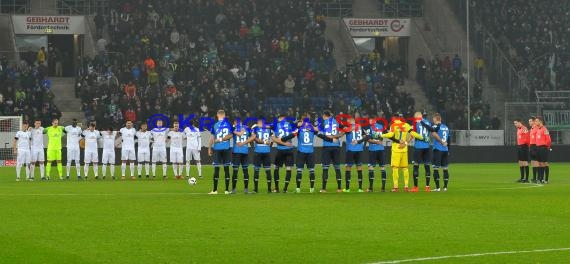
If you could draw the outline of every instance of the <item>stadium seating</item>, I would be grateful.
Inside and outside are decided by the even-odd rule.
[[[107,51],[83,64],[79,88],[87,120],[96,120],[99,126],[117,126],[124,121],[125,110],[132,108],[137,114],[137,120],[142,120],[154,113],[212,115],[219,108],[225,109],[235,115],[246,113],[272,115],[281,112],[297,115],[302,111],[320,111],[328,107],[336,112],[358,111],[386,115],[398,111],[404,113],[413,107],[413,99],[408,95],[396,92],[396,86],[401,83],[401,64],[385,60],[370,60],[365,56],[360,61],[348,66],[346,72],[337,71],[332,52],[332,43],[324,38],[325,25],[318,2],[310,5],[302,1],[212,1],[175,3],[168,1],[122,1],[114,1],[107,20],[109,43]],[[285,87],[285,80],[292,75],[292,91]],[[360,79],[368,80],[363,88],[357,88]],[[128,95],[124,86],[130,82]]]
[[[40,118],[44,124],[50,124],[53,117],[61,118],[61,113],[53,102],[54,95],[50,90],[50,82],[46,77],[47,68],[44,65],[39,66],[32,60],[22,60],[19,65],[10,65],[7,58],[5,56],[0,59],[0,115],[7,116],[17,116],[22,115],[24,120],[28,120],[32,121],[36,118]]]
[[[570,32],[567,27],[570,22],[570,4],[566,1],[553,3],[539,0],[494,0],[490,1],[482,0],[472,0],[474,19],[483,25],[499,42],[506,54],[509,54],[514,65],[528,77],[531,87],[536,90],[552,90],[555,82],[556,88],[566,90],[570,89],[570,76],[566,73],[570,72]],[[550,70],[557,72],[555,80],[550,79]],[[551,58],[555,52],[555,61]]]

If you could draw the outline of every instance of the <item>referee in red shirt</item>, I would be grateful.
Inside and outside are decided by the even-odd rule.
[[[529,120],[530,132],[529,134],[530,138],[530,157],[532,168],[532,173],[533,175],[532,182],[535,183],[537,182],[538,168],[537,154],[536,139],[536,117],[532,116]]]
[[[514,121],[514,125],[517,129],[517,152],[518,162],[520,170],[520,178],[517,182],[525,183],[529,183],[529,163],[528,165],[529,155],[530,133],[526,126],[523,124],[521,119],[517,119]]]
[[[548,183],[549,172],[548,161],[548,157],[551,147],[551,138],[548,130],[544,125],[544,119],[541,117],[537,117],[535,123],[536,121],[536,126],[537,130],[536,135],[537,157],[538,165],[538,183]]]

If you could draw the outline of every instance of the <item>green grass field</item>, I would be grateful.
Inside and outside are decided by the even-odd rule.
[[[335,193],[335,181],[329,182],[329,194],[308,194],[307,174],[304,179],[302,194],[205,195],[211,188],[211,167],[205,167],[205,178],[193,186],[178,180],[88,181],[15,182],[15,168],[0,168],[0,263],[381,263],[385,261],[448,256],[440,259],[426,259],[421,263],[567,263],[570,258],[570,179],[568,175],[570,163],[551,165],[551,183],[545,186],[513,183],[518,176],[516,164],[452,164],[450,187],[447,193]],[[464,256],[459,255],[500,252],[496,255]],[[261,190],[265,192],[265,184],[260,183]],[[240,177],[239,188],[243,187]],[[555,251],[535,251],[543,249]]]

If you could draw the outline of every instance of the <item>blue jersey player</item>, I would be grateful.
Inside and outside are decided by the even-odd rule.
[[[244,177],[244,193],[248,193],[249,178],[249,174],[248,169],[249,164],[248,160],[249,148],[250,143],[256,138],[252,135],[251,130],[246,124],[242,124],[234,120],[233,138],[232,159],[233,172],[232,177],[232,194],[236,194],[236,187],[238,179],[239,169],[240,165],[241,165]]]
[[[279,185],[279,170],[284,164],[286,169],[286,176],[285,181],[289,182],[291,178],[291,170],[294,163],[294,152],[293,154],[294,147],[290,141],[283,141],[280,139],[288,136],[293,133],[295,129],[295,125],[290,122],[294,120],[288,120],[284,114],[280,114],[278,117],[277,122],[274,124],[272,140],[277,144],[276,147],[277,151],[274,160],[274,171],[273,176],[275,183],[275,187],[274,192],[280,192]]]
[[[232,128],[231,124],[226,118],[224,110],[217,110],[217,122],[213,126],[210,131],[212,135],[208,150],[208,154],[213,157],[214,174],[213,179],[214,184],[213,189],[209,194],[217,194],[217,192],[220,170],[219,172],[220,166],[224,166],[224,172],[226,188],[225,194],[230,194],[229,189],[229,179],[230,181],[229,167],[231,163],[230,156],[230,140],[232,137]]]
[[[446,125],[442,123],[442,119],[439,113],[435,113],[432,119],[433,125],[429,126],[429,125],[422,122],[422,125],[430,131],[435,139],[433,147],[433,171],[436,187],[433,191],[440,192],[439,169],[443,169],[444,183],[444,187],[443,191],[447,191],[448,184],[449,178],[448,165],[449,161],[448,160],[449,144],[450,130]]]
[[[313,155],[314,151],[314,137],[316,135],[325,140],[329,140],[321,134],[318,134],[318,128],[312,125],[309,113],[303,113],[302,120],[297,123],[297,130],[290,137],[297,136],[297,146],[296,165],[297,169],[296,182],[296,192],[301,193],[301,185],[303,169],[306,166],[309,171],[310,187],[310,193],[314,193],[315,175],[314,168],[315,164]],[[286,180],[284,192],[286,190],[289,184]],[[285,137],[280,140],[285,140],[288,138]]]
[[[354,120],[352,117],[349,121],[351,126],[349,131],[345,133],[346,137],[346,150],[345,183],[346,186],[343,192],[350,192],[351,172],[352,166],[356,166],[358,175],[358,192],[363,192],[362,187],[363,176],[362,173],[362,165],[361,158],[364,148],[364,143],[360,141],[364,138],[364,134],[360,125],[355,124]]]
[[[344,135],[339,129],[339,125],[335,119],[332,115],[330,111],[324,111],[322,115],[322,122],[319,128],[326,137],[332,141],[324,141],[322,151],[322,164],[323,168],[322,175],[322,179],[323,185],[321,191],[326,193],[326,187],[328,180],[328,174],[329,166],[332,165],[334,166],[335,174],[337,182],[337,192],[342,192],[341,182],[342,183],[340,164],[340,143],[338,139]]]
[[[430,177],[431,179],[430,166],[431,162],[430,155],[431,148],[429,140],[415,140],[414,144],[413,165],[413,175],[414,187],[411,192],[418,192],[418,186],[419,168],[420,164],[424,164],[426,183],[425,187],[425,191],[428,192],[430,191]],[[413,115],[416,121],[415,126],[416,131],[425,139],[429,139],[431,133],[421,124],[423,123],[431,127],[431,123],[419,112],[417,112]]]
[[[378,165],[381,170],[381,176],[382,186],[381,191],[385,193],[385,188],[387,176],[385,168],[385,164],[384,147],[383,143],[382,138],[376,139],[369,138],[371,139],[364,139],[368,144],[368,160],[369,158],[368,167],[369,187],[366,192],[373,192],[374,188],[373,186],[375,177],[374,172],[376,166]],[[365,134],[370,135],[373,133],[378,133],[382,132],[384,128],[380,121],[371,125],[363,128]]]
[[[254,138],[254,193],[258,193],[259,170],[263,167],[265,171],[267,182],[267,189],[268,193],[271,193],[271,185],[272,181],[271,174],[270,154],[271,150],[271,139],[272,131],[269,125],[265,121],[264,117],[260,117],[256,125],[255,124],[252,131],[252,135]]]

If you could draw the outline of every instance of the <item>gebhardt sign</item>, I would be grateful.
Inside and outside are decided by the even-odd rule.
[[[345,18],[344,21],[348,31],[353,37],[397,37],[410,36],[410,19],[398,19],[366,18]]]
[[[85,20],[84,16],[45,16],[31,15],[27,16],[15,15],[12,17],[15,34],[45,34],[49,32],[49,34],[85,34]]]

